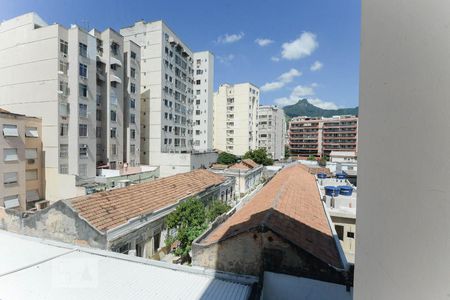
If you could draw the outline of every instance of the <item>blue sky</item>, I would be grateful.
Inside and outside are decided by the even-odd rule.
[[[297,0],[285,1],[265,0],[215,1],[211,0],[189,1],[161,1],[157,0],[145,1],[113,1],[24,0],[20,1],[0,0],[0,21],[34,10],[49,23],[60,23],[67,26],[74,23],[99,29],[110,27],[116,29],[133,24],[137,20],[143,19],[149,21],[163,19],[194,51],[209,50],[216,55],[215,87],[222,83],[236,83],[250,81],[262,88],[261,104],[290,104],[303,97],[324,108],[351,107],[358,105],[359,38],[360,32],[360,0]]]

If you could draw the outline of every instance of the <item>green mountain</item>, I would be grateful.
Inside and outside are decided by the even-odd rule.
[[[358,115],[358,107],[352,108],[342,108],[334,110],[326,109],[322,109],[313,105],[309,103],[307,99],[301,99],[295,104],[286,106],[283,108],[286,115],[290,118],[298,116],[319,117],[330,117],[338,115]]]

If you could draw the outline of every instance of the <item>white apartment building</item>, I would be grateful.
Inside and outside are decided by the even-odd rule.
[[[90,33],[74,25],[68,29],[58,24],[49,25],[34,13],[29,13],[0,23],[0,106],[9,111],[42,118],[42,140],[45,156],[46,196],[47,200],[57,200],[82,194],[84,190],[77,187],[79,181],[92,180],[96,177],[96,164],[107,164],[113,168],[120,167],[124,161],[124,131],[127,126],[123,122],[124,91],[123,84],[128,78],[124,77],[124,42],[120,34],[109,29],[101,33],[95,30]]]
[[[148,22],[138,21],[133,26],[121,29],[120,33],[124,36],[125,40],[130,40],[141,46],[141,102],[141,163],[159,166],[161,177],[167,176],[201,167],[206,167],[216,160],[218,154],[211,152],[192,155],[193,149],[193,120],[194,98],[193,90],[194,78],[194,62],[193,53],[185,43],[162,21]]]
[[[194,142],[193,146],[194,150],[202,152],[213,150],[213,120],[214,116],[213,107],[213,99],[214,93],[213,89],[214,81],[214,56],[210,51],[194,52],[194,117],[193,134]]]
[[[259,88],[250,83],[242,83],[233,85],[225,84],[221,85],[218,90],[214,95],[214,148],[241,156],[250,150],[256,149],[258,145],[257,140],[257,118],[259,103]]]
[[[285,155],[286,118],[283,109],[276,106],[266,105],[264,106],[259,106],[258,115],[258,148],[262,148],[266,149],[267,153],[270,154],[273,159],[278,160],[284,159]]]

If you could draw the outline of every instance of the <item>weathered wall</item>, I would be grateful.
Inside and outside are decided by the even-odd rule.
[[[268,271],[312,278],[327,281],[343,284],[345,283],[345,277],[343,273],[337,271],[312,255],[294,246],[270,231],[262,232],[258,232],[255,230],[234,236],[223,241],[209,245],[205,245],[194,243],[192,248],[193,254],[193,258],[192,262],[194,266],[200,266],[234,273],[260,276],[264,271]]]
[[[106,249],[106,237],[91,227],[88,223],[81,219],[62,201],[59,201],[48,208],[29,215],[14,212],[0,208],[0,229],[36,237],[49,239],[86,246],[90,246],[95,248]]]

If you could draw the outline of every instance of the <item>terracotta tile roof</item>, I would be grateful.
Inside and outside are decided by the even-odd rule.
[[[328,168],[324,167],[313,167],[307,166],[302,164],[301,166],[307,171],[311,174],[316,175],[319,173],[324,173],[328,175],[330,175],[332,174],[330,170]]]
[[[93,226],[100,231],[104,232],[125,223],[129,220],[138,216],[150,213],[176,203],[180,200],[190,196],[194,196],[203,191],[209,187],[223,183],[226,177],[201,169],[185,173],[179,174],[131,186],[74,198],[65,201],[68,204]]]
[[[252,160],[250,159],[245,159],[241,161],[237,163],[236,163],[229,167],[231,169],[236,169],[249,170],[259,166],[259,165]]]
[[[252,168],[258,167],[259,165],[251,159],[243,159],[242,162],[248,165]]]
[[[313,175],[309,174],[302,165],[296,165],[282,170],[257,193],[255,197],[202,240],[199,244],[209,244],[224,240],[232,236],[263,226],[268,228],[275,233],[316,257],[327,263],[336,267],[342,267],[341,260],[323,207],[320,199],[320,195]]]
[[[10,112],[1,108],[0,107],[0,112],[3,113],[10,113]]]

